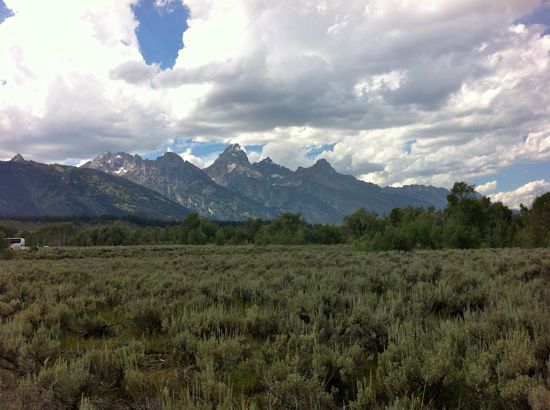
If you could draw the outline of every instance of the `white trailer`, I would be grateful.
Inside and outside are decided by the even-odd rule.
[[[11,249],[20,249],[25,248],[25,239],[23,238],[5,238],[5,239],[8,243],[8,247]]]

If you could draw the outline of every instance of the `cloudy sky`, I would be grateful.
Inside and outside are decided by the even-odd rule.
[[[0,0],[0,159],[8,159],[17,152],[35,161],[74,164],[106,151],[124,151],[154,157],[169,149],[200,166],[208,165],[229,142],[244,145],[252,161],[267,157],[291,168],[310,165],[319,158],[327,158],[338,171],[383,185],[421,183],[449,187],[457,179],[477,184],[480,192],[514,206],[550,189],[550,1],[546,0],[277,0]]]

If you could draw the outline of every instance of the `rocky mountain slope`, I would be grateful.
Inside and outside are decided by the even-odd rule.
[[[58,165],[48,165],[26,160],[18,154],[10,161],[0,161],[0,216],[71,216],[86,215],[135,216],[154,219],[179,219],[185,217],[189,210],[157,193],[131,181],[94,170]]]
[[[227,148],[212,165],[206,168],[205,172],[215,181],[279,212],[287,211],[300,212],[309,222],[326,222],[339,223],[344,216],[353,212],[362,207],[378,213],[387,213],[394,207],[415,206],[442,208],[446,205],[447,189],[428,186],[407,186],[400,188],[383,187],[358,180],[352,176],[341,174],[334,170],[327,160],[320,159],[312,166],[307,168],[299,167],[295,172],[274,163],[269,157],[257,163],[251,164],[243,150],[236,144]]]
[[[158,192],[171,200],[191,209],[198,211],[202,216],[222,220],[244,220],[249,217],[272,218],[275,213],[259,203],[214,182],[207,174],[197,167],[174,153],[168,152],[155,160],[142,159],[139,155],[132,155],[125,153],[107,153],[100,155],[81,167],[98,170],[113,175],[119,176]]]

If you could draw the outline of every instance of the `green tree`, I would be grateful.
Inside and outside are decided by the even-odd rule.
[[[201,223],[199,214],[197,212],[193,212],[188,215],[182,221],[175,231],[175,240],[180,243],[184,244],[188,243],[190,233],[195,230],[199,228]],[[194,240],[195,238],[196,235],[194,233]]]
[[[470,185],[464,182],[456,182],[448,196],[448,205],[445,211],[445,239],[449,247],[458,248],[495,247],[509,246],[513,243],[515,232],[515,224],[512,211],[500,202],[492,203],[490,199],[476,194],[474,185]]]
[[[255,241],[255,237],[257,236],[261,229],[264,224],[264,221],[259,218],[248,218],[244,226],[244,231],[246,238],[248,242],[252,243]]]
[[[342,227],[332,225],[324,224],[317,224],[312,227],[311,234],[311,242],[319,244],[337,244],[345,242],[345,238],[344,231]]]
[[[458,181],[454,183],[454,184],[449,195],[448,194],[447,199],[450,204],[454,204],[465,199],[471,198],[475,198],[475,186],[467,183],[463,181]]]
[[[360,238],[367,234],[371,235],[380,229],[380,222],[375,212],[370,212],[363,208],[362,208],[351,214],[344,217],[343,224],[350,234],[354,239]]]
[[[261,244],[303,244],[309,242],[310,238],[310,227],[300,214],[288,213],[282,213],[279,217],[275,219],[269,224],[263,228],[257,237],[257,242]]]
[[[487,212],[487,221],[485,234],[483,239],[486,246],[493,247],[501,247],[510,246],[513,244],[516,231],[516,224],[514,218],[513,212],[507,207],[500,202],[491,203]]]
[[[447,196],[448,204],[445,213],[446,217],[445,230],[445,238],[448,246],[454,248],[475,248],[480,246],[482,237],[482,232],[483,225],[486,219],[485,211],[490,203],[489,198],[476,198],[475,193],[475,186],[462,181],[454,183],[451,193]]]
[[[524,229],[524,245],[532,247],[545,247],[550,246],[550,191],[534,199],[531,209],[528,209],[522,206],[522,213],[521,217]]]
[[[371,250],[393,250],[410,251],[414,249],[415,245],[415,238],[411,235],[411,231],[405,226],[399,227],[389,224],[381,234],[374,236],[369,245]]]

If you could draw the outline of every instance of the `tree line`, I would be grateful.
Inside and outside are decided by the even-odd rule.
[[[117,221],[109,225],[91,226],[82,226],[74,222],[48,226],[32,232],[18,232],[13,228],[0,225],[0,238],[21,234],[29,246],[106,246],[156,244],[226,245],[256,244],[260,245],[275,244],[285,245],[298,244],[337,244],[352,243],[367,250],[397,250],[461,248],[512,247],[550,247],[550,192],[537,197],[530,208],[522,206],[518,213],[499,202],[495,202],[475,192],[475,186],[456,181],[447,198],[448,202],[445,209],[405,207],[393,209],[387,216],[361,209],[345,217],[341,225],[321,224],[310,224],[298,214],[284,212],[271,222],[252,218],[242,223],[218,222],[203,219],[196,213],[191,213],[178,224],[173,225],[129,227],[127,221]]]

